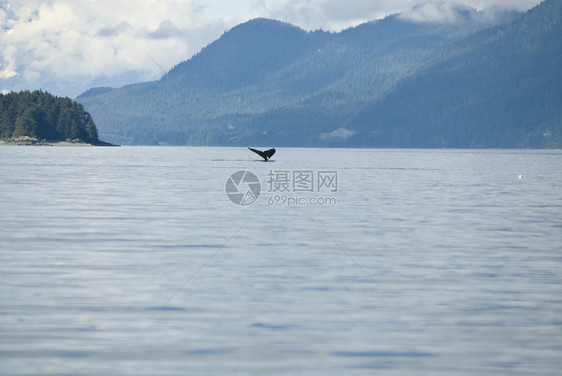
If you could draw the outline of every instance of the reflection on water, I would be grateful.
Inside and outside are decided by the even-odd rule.
[[[128,374],[143,375],[166,374],[244,375],[254,374],[369,375],[379,369],[388,374],[558,374],[562,364],[562,283],[562,153],[550,151],[345,150],[278,149],[274,165],[255,161],[238,148],[57,148],[1,147],[0,160],[0,374]],[[338,178],[337,206],[268,206],[265,191],[255,204],[244,207],[231,204],[223,190],[230,173],[242,169],[252,170],[265,186],[269,170],[337,170]]]

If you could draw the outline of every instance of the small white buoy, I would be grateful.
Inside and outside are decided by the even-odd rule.
[[[522,173],[521,175],[520,173],[518,176],[519,179],[522,179],[523,177]]]

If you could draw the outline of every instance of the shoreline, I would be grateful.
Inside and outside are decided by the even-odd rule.
[[[32,137],[25,136],[12,139],[0,139],[0,146],[4,145],[23,146],[66,146],[87,147],[104,146],[108,146],[119,147],[120,145],[111,144],[103,141],[99,141],[99,143],[95,144],[83,142],[77,139],[73,140],[56,140],[58,141],[51,140],[39,139]]]

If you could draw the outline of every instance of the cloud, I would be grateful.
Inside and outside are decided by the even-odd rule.
[[[268,1],[264,0],[256,0],[254,5],[264,16],[292,23],[308,30],[322,29],[332,31],[338,31],[364,22],[382,18],[389,15],[399,13],[407,13],[410,19],[422,22],[454,21],[459,9],[473,9],[480,10],[490,7],[513,9],[523,11],[539,3],[542,0],[512,0],[508,2],[502,0],[376,0],[290,0]]]
[[[162,22],[156,30],[148,33],[151,38],[160,39],[166,39],[176,37],[180,37],[186,34],[179,29],[171,22],[166,20],[166,21]]]
[[[441,22],[450,23],[456,21],[459,14],[458,11],[460,6],[450,3],[446,3],[443,1],[437,1],[433,2],[429,2],[413,6],[412,8],[401,13],[401,18],[417,22]]]
[[[128,23],[127,22],[123,22],[119,24],[120,25],[109,27],[103,27],[99,29],[97,35],[103,37],[115,37],[130,31],[132,30],[132,26]]]
[[[499,9],[515,9],[520,11],[524,11],[530,7],[530,2],[519,1],[515,1],[506,6],[505,2],[495,1],[473,1],[472,6],[467,6],[463,0],[433,0],[414,5],[410,9],[402,11],[400,15],[401,18],[417,22],[434,22],[449,23],[461,21],[467,18],[476,19],[483,23],[492,23]]]
[[[0,0],[0,90],[45,89],[60,95],[74,96],[93,86],[120,86],[134,82],[158,79],[163,73],[147,54],[166,70],[185,60],[235,25],[256,17],[269,17],[292,23],[308,30],[321,29],[335,31],[398,12],[411,10],[411,17],[428,20],[449,17],[450,6],[465,2],[470,6],[480,9],[487,5],[502,5],[506,0],[440,0],[441,2],[414,7],[418,0],[236,0],[94,0]],[[511,0],[509,6],[523,11],[536,4],[541,0]]]
[[[262,1],[260,4],[269,17],[292,23],[308,30],[320,29],[332,31],[339,31],[345,28],[365,22],[369,20],[378,19],[395,12],[399,10],[402,4],[409,1],[402,0],[386,1],[381,1],[349,0],[345,1],[337,0],[288,0],[279,2],[268,2]]]
[[[8,68],[5,69],[1,71],[0,72],[0,79],[8,79],[16,76],[17,74],[17,72],[12,69]]]
[[[76,95],[95,81],[104,81],[115,86],[130,82],[122,82],[124,78],[130,78],[133,71],[137,81],[156,79],[162,75],[161,71],[146,55],[152,56],[161,66],[169,68],[198,51],[205,42],[194,38],[215,39],[225,30],[218,31],[216,26],[202,25],[195,20],[201,8],[191,0],[166,1],[136,0],[117,1],[103,0],[92,1],[82,0],[48,0],[43,2],[22,0],[15,5],[3,5],[0,9],[0,18],[3,30],[0,36],[0,75],[1,89],[13,89],[13,86],[55,88],[62,82],[67,82],[75,88],[70,95]],[[206,35],[207,31],[217,35]]]

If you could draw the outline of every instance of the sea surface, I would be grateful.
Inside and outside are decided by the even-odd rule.
[[[134,147],[41,147],[1,146],[0,157],[0,375],[559,375],[562,368],[562,151],[502,150],[279,149],[271,162],[265,163],[245,148]]]

